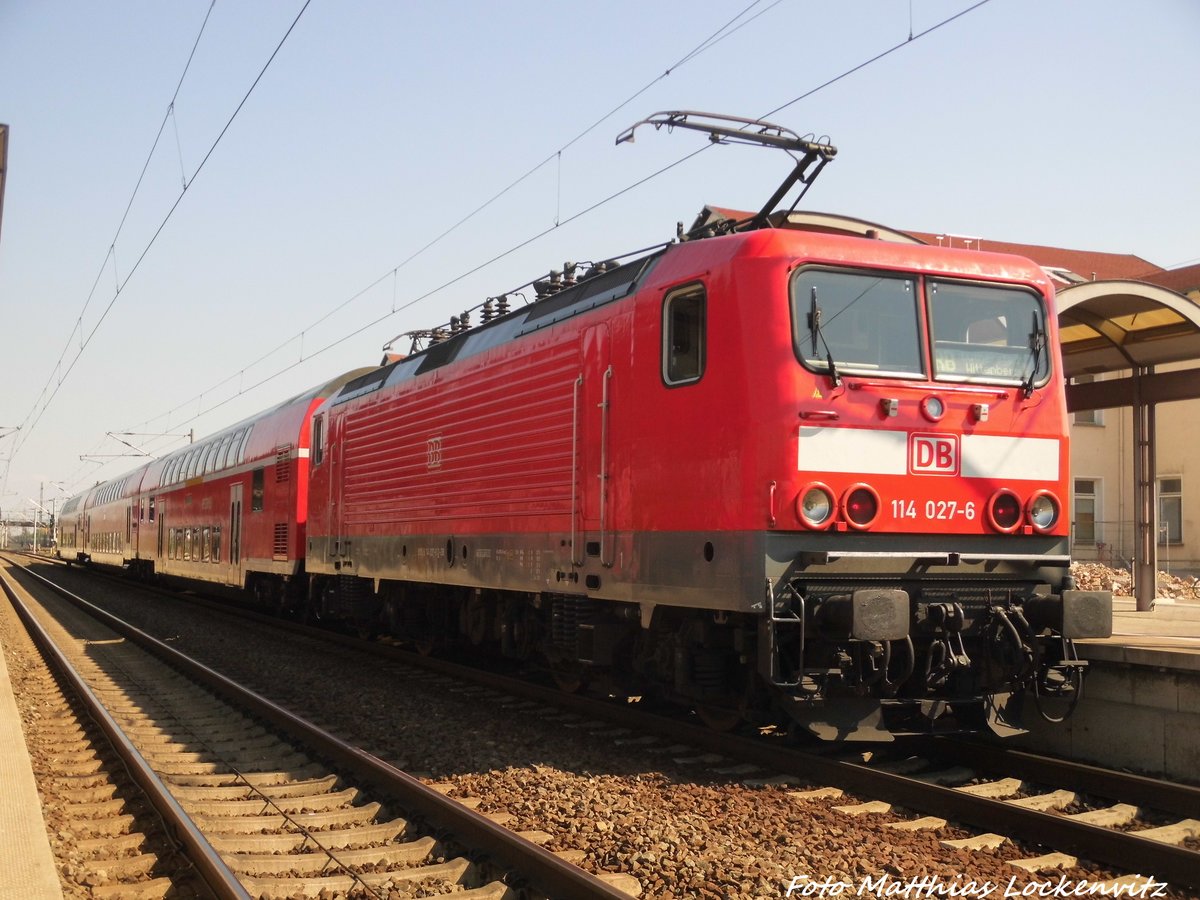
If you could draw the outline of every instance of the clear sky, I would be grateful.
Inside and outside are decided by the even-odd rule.
[[[614,146],[615,134],[656,110],[693,109],[761,117],[897,45],[905,46],[769,117],[801,133],[828,134],[840,151],[803,203],[905,229],[1138,255],[1162,267],[1200,261],[1200,96],[1200,3],[1195,0],[992,0],[924,36],[919,34],[972,6],[971,0],[744,0],[436,3],[312,0],[219,142],[219,135],[303,6],[303,0],[128,2],[0,0],[0,121],[10,126],[7,186],[0,237],[0,436],[0,509],[29,508],[42,489],[46,504],[140,464],[111,433],[156,455],[232,423],[340,372],[378,362],[382,345],[398,333],[430,326],[569,260],[598,260],[670,239],[705,203],[757,209],[790,168],[785,156],[758,148],[715,146],[576,219],[576,215],[704,145],[702,134],[640,131],[634,145]],[[424,252],[425,245],[545,160],[529,177]],[[473,271],[549,228],[550,234]]]

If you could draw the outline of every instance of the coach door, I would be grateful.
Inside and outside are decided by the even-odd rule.
[[[243,584],[243,572],[241,556],[243,489],[243,484],[236,484],[231,486],[229,514],[229,556],[231,569],[230,574],[230,583],[235,583],[239,585]]]
[[[131,500],[127,506],[126,512],[125,535],[123,554],[125,561],[133,558],[136,554],[136,543],[135,538],[138,521],[138,508],[136,500]]]
[[[613,371],[610,361],[609,327],[605,324],[587,328],[583,333],[581,351],[582,360],[581,373],[576,383],[575,410],[575,438],[576,480],[575,527],[573,531],[573,562],[581,566],[587,557],[598,558],[603,565],[611,565],[611,510],[609,484],[609,434],[613,379]]]
[[[162,562],[166,557],[166,513],[167,509],[165,497],[159,496],[156,503],[154,498],[151,499],[151,514],[154,515],[157,507],[157,544],[156,557],[158,561],[158,567],[161,571]]]
[[[347,415],[328,416],[328,429],[323,460],[328,465],[326,482],[328,490],[326,500],[328,512],[328,524],[325,551],[327,559],[338,561],[350,553],[344,530],[344,506],[341,500],[344,495],[344,467],[340,451],[343,445]],[[335,562],[335,566],[340,566],[341,562]]]

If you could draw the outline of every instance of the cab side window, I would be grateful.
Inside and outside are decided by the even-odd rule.
[[[706,295],[702,286],[694,285],[673,292],[666,297],[663,308],[663,350],[662,373],[666,385],[680,385],[697,381],[703,376],[706,360]]]
[[[323,461],[324,455],[324,420],[323,416],[317,416],[312,420],[311,451],[311,459],[314,466],[320,465]]]

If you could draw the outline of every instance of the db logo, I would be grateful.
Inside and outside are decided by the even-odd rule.
[[[443,460],[442,435],[436,435],[428,439],[427,446],[427,469],[433,469],[440,468]]]
[[[915,433],[909,436],[909,474],[944,475],[958,475],[960,466],[959,441],[958,435],[923,434]]]

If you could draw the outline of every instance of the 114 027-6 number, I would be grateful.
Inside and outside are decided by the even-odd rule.
[[[977,505],[974,501],[962,503],[954,500],[935,500],[917,501],[909,499],[891,499],[891,515],[896,519],[904,519],[951,520],[960,517],[972,522],[977,516]]]

